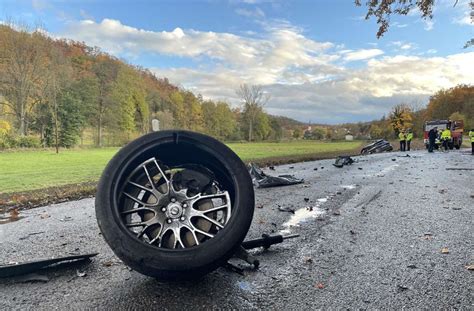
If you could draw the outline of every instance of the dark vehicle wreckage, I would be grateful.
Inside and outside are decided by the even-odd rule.
[[[249,245],[265,246],[281,242],[283,238],[265,237],[256,244],[242,244],[250,226],[254,210],[254,191],[251,177],[245,165],[237,155],[228,147],[214,138],[193,132],[172,130],[156,132],[140,137],[124,147],[114,156],[105,169],[99,182],[95,203],[97,220],[103,236],[118,257],[126,264],[140,273],[163,280],[178,280],[198,278],[227,263],[231,257],[237,256],[258,266],[258,261],[248,259],[252,256],[245,252]]]

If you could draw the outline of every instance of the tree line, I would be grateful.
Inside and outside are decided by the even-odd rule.
[[[173,85],[165,78],[159,78],[147,69],[132,65],[101,51],[98,47],[90,47],[80,42],[61,39],[53,39],[40,30],[34,31],[15,25],[0,25],[0,148],[23,146],[30,147],[72,147],[78,144],[86,133],[92,133],[95,146],[119,145],[150,131],[151,119],[159,119],[161,129],[178,128],[201,132],[223,140],[279,140],[284,134],[280,118],[264,113],[261,87],[243,85],[236,91],[243,100],[242,108],[232,108],[227,102],[206,100],[188,90]],[[242,90],[254,90],[257,98],[244,98]]]
[[[423,128],[425,121],[432,120],[462,120],[464,124],[464,128],[466,133],[474,126],[474,86],[461,84],[451,88],[440,90],[430,97],[427,106],[423,108],[404,103],[399,104],[394,106],[388,117],[384,117],[380,120],[371,122],[365,129],[372,138],[395,138],[398,133],[402,130],[411,129],[416,137],[421,138],[423,135]]]

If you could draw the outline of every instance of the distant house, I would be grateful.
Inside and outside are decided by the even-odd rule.
[[[345,135],[345,140],[348,141],[352,141],[354,140],[354,136],[352,134],[348,133]]]

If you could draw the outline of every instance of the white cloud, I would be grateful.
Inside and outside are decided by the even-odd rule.
[[[344,59],[347,61],[353,61],[364,60],[376,57],[385,53],[382,50],[378,49],[360,49],[362,50],[352,51],[345,54]]]
[[[474,13],[472,10],[470,5],[470,1],[460,1],[457,6],[460,13],[458,17],[453,19],[453,23],[457,24],[462,25],[474,26],[474,16],[470,16]]]
[[[434,21],[428,18],[423,20],[424,26],[424,28],[426,31],[430,31],[434,29]]]
[[[473,23],[474,17],[471,17],[470,12],[465,12],[464,15],[460,16],[459,18],[453,19],[453,22],[457,24],[462,25],[474,26],[474,21]]]
[[[397,56],[382,56],[382,49],[365,49],[355,50],[327,42],[320,42],[307,37],[302,30],[286,22],[263,24],[263,31],[258,35],[237,35],[229,33],[219,33],[177,28],[170,31],[152,31],[134,28],[109,18],[99,22],[88,20],[73,24],[69,32],[62,34],[68,38],[84,41],[91,45],[96,45],[109,52],[119,56],[128,53],[138,55],[143,52],[190,58],[195,64],[190,68],[151,68],[159,77],[167,77],[171,81],[201,94],[206,98],[226,100],[234,104],[239,103],[234,91],[241,83],[260,84],[271,94],[271,100],[267,105],[268,112],[296,118],[302,121],[327,122],[332,123],[377,118],[387,113],[393,104],[414,99],[424,100],[435,91],[462,83],[472,83],[474,79],[474,53],[462,53],[445,57]],[[405,53],[412,51],[413,44],[396,40],[390,44]],[[363,67],[344,67],[347,62],[365,60]]]
[[[236,9],[235,12],[239,15],[246,16],[244,17],[259,18],[264,18],[265,16],[265,15],[264,11],[257,7],[253,10],[241,8]]]
[[[474,58],[474,52],[458,54],[446,57],[434,57],[428,58],[409,56],[395,56],[369,60],[365,68],[358,69],[340,68],[328,76],[327,71],[314,69],[295,73],[294,80],[299,83],[290,83],[287,76],[285,83],[277,82],[264,84],[265,90],[271,94],[271,100],[266,107],[269,113],[285,115],[302,121],[325,122],[333,123],[378,118],[389,111],[393,105],[402,102],[421,101],[425,103],[430,95],[442,88],[452,87],[460,83],[469,83],[474,81],[474,64],[469,60]],[[192,87],[207,98],[222,99],[235,104],[239,103],[234,91],[240,83],[254,83],[259,82],[254,78],[260,76],[257,69],[249,69],[243,72],[238,72],[221,67],[211,71],[182,68],[178,69],[154,69],[158,76],[167,76],[171,81],[179,82],[186,87]],[[325,71],[317,80],[317,74]],[[273,77],[267,81],[278,81]]]

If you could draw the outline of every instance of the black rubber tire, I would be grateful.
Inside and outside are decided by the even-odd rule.
[[[193,279],[198,278],[216,269],[227,261],[241,244],[247,233],[252,220],[254,209],[254,193],[252,181],[245,165],[235,153],[225,145],[217,140],[208,136],[188,131],[172,130],[148,134],[133,141],[124,147],[114,156],[105,169],[99,181],[95,203],[97,221],[104,238],[117,256],[126,264],[135,270],[143,274],[167,281]],[[185,249],[165,249],[150,245],[138,239],[123,223],[120,218],[117,198],[121,184],[131,170],[139,164],[154,156],[167,164],[199,163],[211,170],[230,193],[232,205],[232,214],[226,225],[214,237],[199,245]]]
[[[459,150],[461,146],[461,144],[458,144],[454,146],[457,150]]]

